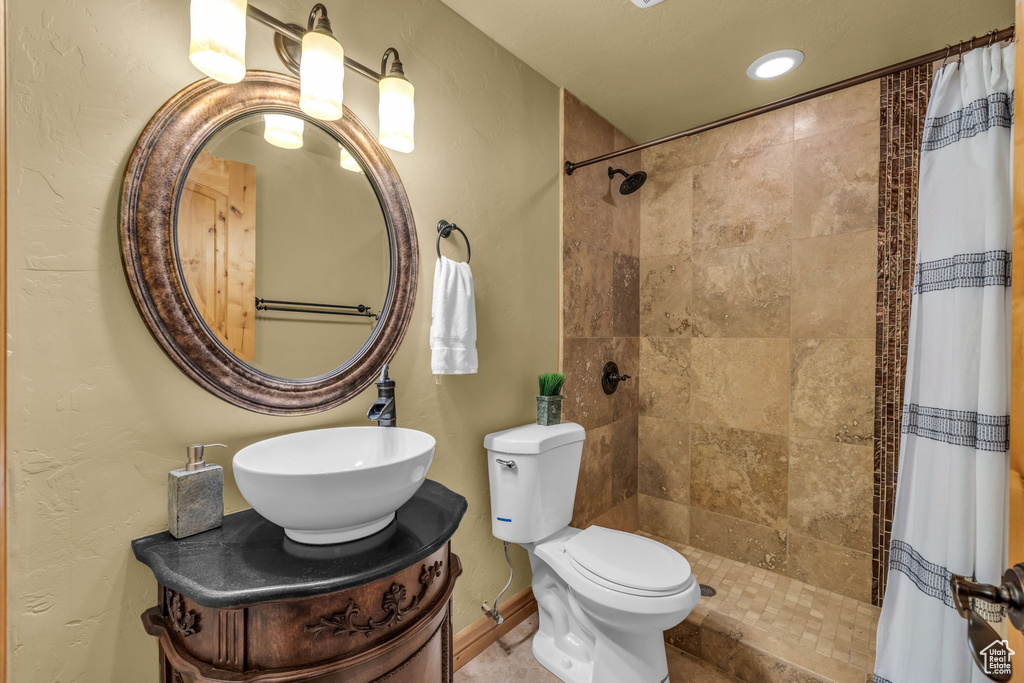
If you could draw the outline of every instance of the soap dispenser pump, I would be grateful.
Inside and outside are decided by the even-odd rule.
[[[168,521],[170,534],[179,539],[222,526],[223,517],[223,468],[218,465],[205,463],[204,452],[206,448],[227,446],[223,444],[192,444],[187,447],[187,460],[185,468],[171,471],[168,477]]]

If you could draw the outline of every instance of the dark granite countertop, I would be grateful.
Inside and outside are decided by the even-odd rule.
[[[373,536],[343,544],[316,546],[297,543],[286,537],[282,528],[268,521],[251,509],[224,516],[223,527],[178,540],[165,531],[131,541],[137,559],[151,568],[159,583],[205,606],[219,608],[329,593],[363,585],[391,575],[425,558],[443,546],[454,534],[467,508],[466,499],[434,481],[426,480],[414,497],[397,511],[395,521]]]

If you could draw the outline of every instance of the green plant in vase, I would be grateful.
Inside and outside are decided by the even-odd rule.
[[[562,399],[561,391],[565,381],[565,376],[561,373],[547,373],[539,375],[539,393],[537,397],[537,424],[546,426],[560,424]]]

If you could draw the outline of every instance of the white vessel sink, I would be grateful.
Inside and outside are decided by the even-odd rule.
[[[298,542],[319,545],[351,541],[374,534],[392,522],[396,510],[414,495],[424,480],[433,458],[436,442],[432,436],[419,431],[394,427],[367,426],[325,429],[293,433],[261,441],[240,450],[233,458],[234,477],[241,493],[257,512],[270,521],[283,527],[287,536]]]

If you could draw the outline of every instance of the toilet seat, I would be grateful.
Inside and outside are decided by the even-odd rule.
[[[564,549],[571,566],[584,577],[605,588],[624,594],[653,597],[677,594],[692,581],[691,569],[686,559],[676,551],[661,543],[639,535],[593,526],[578,533],[564,543]]]

